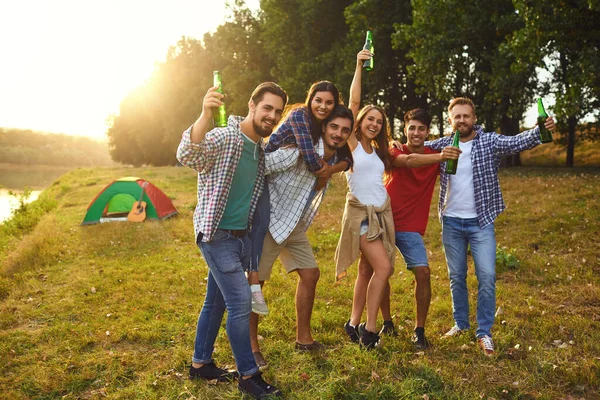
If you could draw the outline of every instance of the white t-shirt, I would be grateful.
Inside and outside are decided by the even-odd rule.
[[[464,219],[477,218],[474,193],[473,176],[473,170],[471,158],[471,153],[473,141],[459,142],[459,147],[462,152],[459,157],[456,175],[449,175],[449,185],[443,215],[446,216]]]
[[[350,192],[364,205],[373,205],[380,208],[384,203],[387,197],[387,192],[383,183],[383,176],[385,169],[383,161],[381,160],[374,149],[371,154],[365,152],[360,142],[358,142],[357,146],[352,153],[353,159],[353,171],[349,170],[345,172]]]

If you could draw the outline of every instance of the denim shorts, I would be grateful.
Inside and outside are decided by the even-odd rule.
[[[361,236],[367,233],[369,228],[368,219],[366,219],[362,221],[360,227],[360,231],[359,236]]]
[[[396,246],[402,255],[404,259],[408,269],[416,267],[421,267],[423,266],[428,267],[428,261],[427,254],[422,236],[417,232],[395,232],[395,242]]]

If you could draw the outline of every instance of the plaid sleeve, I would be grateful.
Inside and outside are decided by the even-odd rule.
[[[269,153],[275,151],[280,148],[282,144],[287,131],[289,129],[287,121],[278,126],[274,132],[270,135],[266,144],[264,148],[265,153]]]
[[[448,146],[451,142],[450,140],[451,136],[446,136],[444,137],[429,141],[424,142],[424,146],[429,148],[433,150],[440,151],[445,147]]]
[[[289,169],[294,166],[295,166],[298,161],[299,153],[297,147],[289,148],[282,148],[273,152],[269,153],[265,153],[265,176],[273,173],[282,172]]]
[[[313,172],[318,170],[322,167],[320,162],[321,158],[315,151],[311,135],[311,124],[310,117],[304,109],[299,109],[291,114],[289,120],[298,148],[303,159],[306,163],[309,170]]]
[[[181,140],[177,150],[177,158],[180,163],[197,171],[197,172],[201,172],[211,165],[213,164],[219,147],[219,136],[214,130],[206,134],[204,140],[200,143],[193,143],[190,136],[193,125],[183,132]]]
[[[539,128],[535,127],[533,130],[525,131],[515,136],[497,135],[495,142],[495,153],[500,156],[504,156],[517,153],[526,150],[533,148],[541,143],[539,132]]]

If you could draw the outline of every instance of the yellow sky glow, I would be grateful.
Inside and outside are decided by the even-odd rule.
[[[100,139],[105,138],[105,120],[110,113],[117,113],[120,102],[126,94],[150,76],[155,62],[164,60],[167,50],[184,35],[201,39],[205,32],[213,31],[225,18],[225,0],[172,0],[168,1],[114,0],[93,1],[87,0],[21,0],[0,2],[0,52],[2,59],[0,66],[0,127],[13,127],[88,136]],[[259,0],[247,1],[252,10],[258,8]]]

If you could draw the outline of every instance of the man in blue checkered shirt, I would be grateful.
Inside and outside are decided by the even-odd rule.
[[[494,356],[494,346],[491,335],[496,305],[496,280],[495,267],[496,247],[494,221],[505,208],[499,184],[498,169],[502,157],[533,148],[541,143],[538,127],[514,136],[500,135],[494,132],[484,132],[481,126],[475,125],[476,119],[475,106],[469,98],[454,98],[448,108],[450,122],[454,132],[458,131],[460,135],[460,153],[456,175],[445,174],[445,163],[441,163],[440,194],[438,211],[442,224],[442,238],[449,274],[455,324],[443,337],[451,337],[462,333],[470,327],[468,296],[466,280],[467,274],[467,250],[470,245],[478,281],[477,319],[478,326],[476,333],[478,344],[486,356]],[[427,142],[425,146],[438,151],[451,144],[453,135]],[[551,117],[545,121],[546,128],[553,131],[556,125]]]

